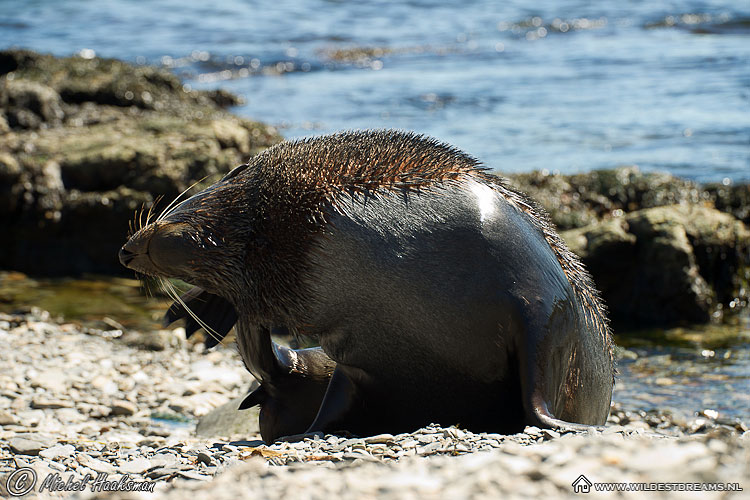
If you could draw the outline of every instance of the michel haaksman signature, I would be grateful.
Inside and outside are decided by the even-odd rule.
[[[108,473],[99,473],[95,476],[88,474],[77,480],[72,474],[65,479],[58,473],[49,473],[39,484],[38,492],[83,491],[88,487],[91,492],[116,491],[143,491],[153,493],[156,483],[149,481],[134,481],[127,475],[123,475],[117,480],[108,480]],[[16,470],[8,475],[4,485],[9,495],[17,497],[25,495],[33,491],[38,482],[36,471],[28,466]]]

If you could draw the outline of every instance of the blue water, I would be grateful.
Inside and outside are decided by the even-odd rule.
[[[415,130],[451,142],[499,170],[509,172],[544,169],[566,173],[635,163],[645,170],[664,170],[701,181],[750,180],[750,1],[691,0],[676,2],[605,0],[598,2],[571,0],[528,2],[417,0],[394,2],[372,1],[263,1],[215,0],[211,2],[107,0],[0,0],[0,47],[21,46],[65,56],[80,51],[132,61],[162,64],[179,73],[192,88],[225,87],[245,96],[248,103],[234,111],[279,126],[288,138],[348,129],[389,127]],[[335,50],[355,48],[380,49],[366,57],[342,59],[331,57]]]

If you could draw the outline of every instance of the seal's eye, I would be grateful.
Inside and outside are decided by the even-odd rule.
[[[246,163],[235,168],[229,172],[222,178],[220,182],[228,180],[235,177],[240,173],[247,169],[249,167],[249,163]]]

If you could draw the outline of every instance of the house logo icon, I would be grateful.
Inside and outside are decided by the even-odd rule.
[[[572,484],[575,493],[589,493],[591,488],[592,484],[584,475],[580,475]]]

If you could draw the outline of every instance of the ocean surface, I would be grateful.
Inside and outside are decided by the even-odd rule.
[[[750,2],[725,0],[649,1],[490,1],[404,0],[399,2],[326,0],[292,1],[215,0],[211,2],[106,0],[0,0],[0,48],[18,46],[61,55],[79,54],[115,57],[132,62],[164,65],[179,74],[193,88],[223,87],[245,96],[247,103],[235,112],[279,126],[287,139],[354,128],[396,128],[413,130],[439,138],[469,152],[497,171],[513,172],[543,169],[565,173],[636,164],[644,170],[660,170],[701,181],[750,182]]]

